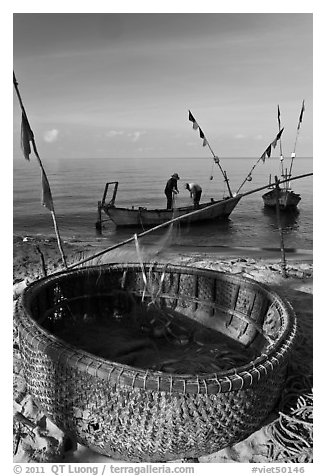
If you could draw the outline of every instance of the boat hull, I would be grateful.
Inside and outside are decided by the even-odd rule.
[[[228,199],[201,204],[197,210],[192,206],[177,208],[173,210],[160,209],[132,208],[122,208],[109,205],[103,206],[104,211],[115,224],[118,227],[147,227],[160,225],[173,219],[190,213],[198,210],[202,211],[179,220],[181,223],[188,224],[227,218],[231,213],[239,201],[241,196]]]
[[[301,199],[301,196],[289,190],[279,190],[279,206],[281,210],[284,210],[296,208]],[[262,196],[265,206],[271,208],[275,208],[277,204],[277,190],[273,189]]]

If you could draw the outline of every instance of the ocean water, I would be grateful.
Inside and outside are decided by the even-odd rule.
[[[74,159],[42,160],[50,183],[58,224],[62,238],[66,240],[72,239],[102,242],[105,247],[129,238],[136,232],[132,229],[116,229],[112,222],[106,222],[102,235],[98,234],[95,227],[97,219],[97,202],[101,200],[106,181],[120,181],[115,205],[155,208],[163,208],[167,205],[164,193],[165,182],[176,171],[180,176],[177,206],[190,204],[189,192],[183,187],[187,181],[195,181],[201,184],[203,188],[202,201],[222,198],[227,195],[227,189],[220,171],[211,158],[185,159]],[[268,211],[263,207],[262,191],[242,198],[227,221],[181,227],[175,237],[176,244],[187,247],[193,245],[203,247],[222,246],[243,247],[264,247],[271,248],[279,246],[279,234],[275,212]],[[50,212],[40,204],[41,188],[40,170],[35,158],[29,162],[24,159],[14,159],[13,164],[13,227],[14,235],[27,236],[54,236],[54,229]],[[292,182],[293,191],[302,194],[297,213],[282,216],[285,247],[309,250],[313,248],[313,178],[309,177]],[[253,166],[257,162],[257,158],[223,158],[221,164],[229,178],[232,192],[236,192]],[[240,192],[246,192],[267,184],[270,176],[280,175],[279,162],[277,158],[266,159],[265,164],[259,163],[253,173],[251,182],[246,182]],[[293,176],[309,173],[313,171],[313,158],[297,158],[294,163]],[[146,236],[146,242],[153,244],[164,232],[166,228]]]

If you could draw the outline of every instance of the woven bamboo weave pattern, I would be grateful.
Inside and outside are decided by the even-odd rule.
[[[128,461],[166,461],[186,457],[197,457],[211,453],[245,438],[260,426],[272,410],[282,390],[287,362],[296,334],[296,320],[292,307],[269,289],[253,281],[219,272],[170,265],[146,264],[145,268],[148,285],[145,289],[141,266],[129,263],[86,268],[59,273],[34,283],[25,290],[16,315],[19,326],[21,349],[24,360],[24,369],[29,390],[37,403],[60,428],[68,432],[81,443],[103,454]],[[72,309],[81,308],[83,312],[101,312],[110,302],[112,290],[126,290],[134,296],[159,303],[162,309],[172,309],[182,313],[188,319],[220,332],[245,346],[253,346],[260,351],[258,357],[239,367],[214,373],[176,375],[160,371],[153,371],[121,364],[93,355],[63,341],[44,328],[42,324],[47,315],[59,323],[70,315]]]

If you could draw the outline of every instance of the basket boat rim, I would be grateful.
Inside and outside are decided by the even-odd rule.
[[[66,365],[108,381],[112,384],[155,391],[167,391],[171,393],[200,393],[209,394],[224,393],[249,387],[261,379],[266,377],[278,367],[282,367],[293,345],[296,333],[296,315],[290,303],[284,298],[264,284],[247,277],[238,276],[231,273],[198,267],[151,262],[143,264],[145,268],[150,266],[154,271],[160,271],[175,272],[208,276],[218,276],[238,284],[245,283],[258,289],[269,295],[285,313],[287,317],[287,322],[280,338],[273,342],[264,353],[244,365],[227,370],[212,373],[192,374],[174,374],[134,367],[105,359],[78,348],[62,340],[42,327],[31,315],[28,308],[29,301],[38,290],[52,282],[58,281],[64,276],[96,272],[109,268],[113,270],[130,269],[142,271],[141,263],[113,263],[82,267],[60,271],[35,281],[26,287],[17,303],[15,315],[18,322],[20,335],[30,343],[36,351],[43,352],[57,364]]]

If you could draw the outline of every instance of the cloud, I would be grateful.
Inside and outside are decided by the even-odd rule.
[[[44,141],[50,143],[54,142],[57,140],[59,133],[60,132],[56,129],[46,130],[43,136]]]
[[[141,136],[142,135],[146,134],[145,133],[144,131],[135,131],[131,133],[128,133],[128,137],[131,137],[132,142],[137,142]]]
[[[146,133],[147,132],[141,131],[135,131],[126,133],[125,131],[121,130],[110,130],[106,132],[105,131],[105,136],[110,138],[114,138],[118,136],[122,136],[126,134],[126,136],[130,138],[132,142],[137,142],[140,138],[140,137]]]
[[[105,133],[107,134],[104,134],[108,137],[115,137],[119,135],[123,135],[125,133],[122,131],[111,130]]]

